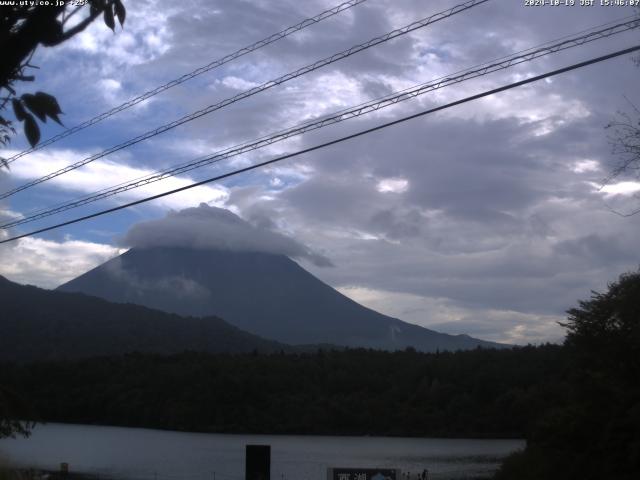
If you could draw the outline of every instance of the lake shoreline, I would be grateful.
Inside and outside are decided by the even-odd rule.
[[[137,480],[133,477],[112,477],[94,473],[70,472],[65,475],[57,471],[35,469],[21,468],[8,471],[8,477],[3,477],[9,480]],[[492,476],[475,476],[477,477],[462,476],[458,478],[451,477],[447,480],[489,480],[494,477]],[[409,480],[414,480],[414,476],[411,476]],[[161,473],[160,478],[164,477]],[[416,475],[415,479],[420,478]]]
[[[40,425],[46,425],[50,424],[74,426],[90,426],[106,428],[122,428],[134,430],[145,430],[163,432],[209,435],[263,436],[273,436],[277,437],[296,436],[315,437],[322,438],[329,437],[352,438],[370,438],[374,437],[395,439],[397,438],[420,439],[445,440],[468,440],[523,441],[523,437],[520,436],[460,435],[421,436],[401,433],[395,434],[391,433],[387,434],[373,433],[346,433],[342,432],[332,433],[314,433],[306,431],[279,432],[259,431],[234,431],[207,430],[203,429],[199,430],[187,430],[164,428],[160,426],[147,426],[120,424],[110,424],[94,422],[75,423],[55,420],[49,421],[40,421],[28,420]]]
[[[88,425],[47,423],[38,425],[28,439],[0,439],[0,450],[14,467],[33,468],[51,474],[46,480],[61,480],[59,470],[62,462],[68,463],[70,480],[213,480],[244,480],[246,445],[271,445],[272,478],[279,480],[325,480],[327,468],[394,468],[406,472],[421,472],[425,468],[432,472],[432,480],[490,479],[510,453],[525,447],[523,440],[454,439],[346,436],[254,435],[194,433],[138,428],[109,427]]]
[[[17,468],[9,468],[4,470],[2,478],[6,478],[8,480],[115,480],[114,478],[93,473],[81,472],[69,472],[65,474],[58,471],[36,468],[21,467]],[[129,480],[123,478],[117,480]]]

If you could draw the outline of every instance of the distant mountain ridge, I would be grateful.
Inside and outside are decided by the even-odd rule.
[[[506,346],[473,338],[467,335],[450,335],[437,332],[384,315],[360,305],[319,280],[286,256],[269,253],[163,247],[134,248],[59,287],[60,291],[79,292],[100,297],[113,302],[133,303],[181,315],[196,316],[215,315],[242,329],[257,335],[290,344],[325,344],[393,350],[411,347],[424,351],[471,349],[476,347],[501,348]]]
[[[102,299],[82,294],[52,291],[14,283],[0,275],[0,361],[40,361],[81,358],[137,352],[167,354],[181,353],[188,350],[215,353],[235,353],[292,351],[291,347],[247,333],[213,316],[201,318],[187,318],[137,305],[111,303]]]

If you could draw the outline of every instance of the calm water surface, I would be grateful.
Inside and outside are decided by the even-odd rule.
[[[325,480],[327,467],[376,467],[399,468],[404,471],[419,472],[428,467],[433,479],[458,479],[488,477],[498,466],[504,456],[525,446],[522,440],[432,439],[369,437],[292,436],[207,434],[174,432],[143,429],[56,424],[38,425],[30,439],[0,439],[0,456],[17,465],[46,469],[58,469],[60,462],[68,462],[72,471],[90,473],[117,478],[137,480],[244,480],[244,449],[246,444],[270,444],[272,449],[272,480]]]

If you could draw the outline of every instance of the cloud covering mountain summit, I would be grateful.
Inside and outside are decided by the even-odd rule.
[[[163,218],[138,223],[129,230],[122,240],[123,245],[134,248],[167,247],[180,247],[184,248],[226,250],[241,252],[257,252],[283,255],[312,262],[316,266],[324,267],[333,266],[329,259],[290,237],[274,231],[263,223],[256,225],[249,223],[228,210],[209,206],[203,203],[196,207],[170,212]]]

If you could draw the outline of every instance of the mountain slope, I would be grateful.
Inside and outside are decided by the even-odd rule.
[[[322,282],[284,255],[264,253],[160,247],[142,249],[134,248],[58,288],[63,291],[84,293],[101,297],[111,301],[135,303],[177,314],[194,316],[217,315],[240,328],[261,336],[292,344],[327,343],[346,346],[388,349],[401,349],[411,346],[424,351],[468,349],[478,346],[497,347],[501,345],[475,339],[465,335],[446,335],[383,315],[358,304]]]
[[[92,356],[120,354],[130,352],[177,353],[188,350],[216,353],[228,352],[235,353],[254,351],[273,352],[290,347],[252,335],[237,328],[216,317],[198,318],[186,318],[136,305],[111,303],[104,300],[82,294],[51,291],[14,283],[0,276],[0,302],[2,313],[0,320],[0,360],[21,361],[80,358]]]

